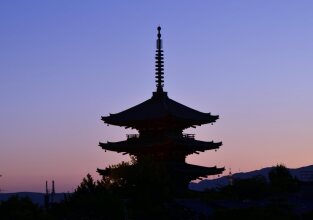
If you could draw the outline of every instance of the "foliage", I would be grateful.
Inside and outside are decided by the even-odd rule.
[[[67,198],[64,202],[59,204],[55,204],[49,212],[57,219],[80,220],[86,219],[99,220],[119,219],[123,219],[123,209],[122,200],[117,197],[107,190],[103,181],[94,181],[91,175],[87,173],[87,176],[83,179],[82,183],[78,186],[74,193]]]
[[[157,219],[165,219],[165,216],[169,215],[169,209],[165,209],[164,202],[170,198],[169,180],[166,171],[165,164],[158,163],[150,158],[141,158],[138,164],[137,159],[133,157],[131,162],[124,162],[106,168],[105,173],[102,180],[98,181],[94,181],[90,173],[84,178],[73,194],[68,197],[64,203],[56,204],[48,211],[57,219],[91,219],[96,220],[101,219],[122,219],[125,214],[134,219],[139,219],[153,216]]]
[[[137,163],[136,159],[133,157],[131,161],[132,162],[124,162],[124,161],[118,164],[109,166],[105,169],[106,175],[103,176],[103,184],[108,188],[116,192],[125,193],[131,191],[135,181],[135,173],[134,167]]]
[[[281,193],[290,192],[296,192],[299,186],[298,180],[292,176],[287,168],[283,165],[277,165],[271,169],[268,175],[269,179],[269,183],[264,176],[260,175],[245,179],[234,179],[233,184],[228,186],[222,187],[216,190],[208,190],[204,193],[206,194],[214,199],[257,199],[264,198],[275,195],[284,195]]]
[[[151,201],[151,198],[154,198],[153,201],[156,201],[169,198],[171,191],[171,182],[169,176],[166,169],[166,165],[147,156],[140,158],[140,164],[137,158],[133,157],[131,162],[123,162],[119,164],[108,167],[106,170],[107,175],[104,176],[103,179],[104,184],[109,188],[114,191],[122,192],[124,196],[130,196],[134,198],[137,198],[145,203]]]
[[[312,220],[313,218],[313,209],[312,211],[305,213],[302,215],[302,219],[305,220]]]
[[[234,179],[233,184],[217,189],[213,189],[207,190],[204,192],[205,198],[205,200],[224,199],[258,199],[264,197],[268,195],[268,185],[265,177],[261,175],[258,175],[253,177],[245,179]]]
[[[220,209],[216,211],[214,215],[213,220],[227,220],[232,219],[249,220],[253,219],[254,220],[275,220],[279,219],[290,220],[298,219],[287,209],[281,209],[276,207],[270,206],[268,207],[253,207],[237,209]]]
[[[258,175],[251,178],[245,179],[234,179],[234,182],[232,187],[235,194],[240,198],[244,198],[255,199],[260,198],[266,196],[268,187],[267,186],[266,178],[262,175]]]
[[[3,201],[0,205],[0,211],[1,217],[0,215],[1,220],[39,220],[46,219],[46,218],[42,209],[31,201],[28,197],[23,197],[21,198],[17,196],[11,196],[7,201]]]
[[[139,163],[137,158],[133,157],[131,162],[127,163],[123,162],[117,165],[108,167],[105,171],[106,174],[103,178],[103,182],[106,187],[113,192],[124,198],[127,198],[127,211],[129,216],[135,219],[140,218],[144,219],[148,216],[154,216],[154,217],[163,219],[168,213],[164,206],[165,201],[169,201],[172,196],[171,182],[165,164],[159,161],[156,161],[147,156],[145,157],[141,157]],[[142,216],[145,213],[147,216]]]
[[[278,164],[270,170],[269,174],[268,174],[270,182],[272,189],[276,192],[293,192],[297,190],[299,184],[297,179],[292,176],[286,166],[282,164]]]
[[[7,201],[0,203],[0,219],[3,220],[38,220],[86,220],[135,219],[201,219],[201,213],[194,212],[194,210],[182,206],[177,203],[177,196],[174,192],[174,185],[171,184],[176,180],[171,179],[171,175],[167,173],[166,164],[148,157],[141,157],[139,163],[137,158],[132,158],[132,162],[123,162],[119,164],[111,166],[106,169],[106,174],[102,180],[95,181],[90,174],[85,177],[72,194],[67,195],[64,202],[53,204],[46,210],[32,203],[30,199],[26,198],[12,197]],[[292,220],[297,218],[292,213],[292,208],[289,204],[286,196],[279,195],[290,195],[285,193],[294,190],[298,183],[296,179],[292,177],[288,169],[282,165],[278,165],[269,172],[269,183],[264,176],[257,176],[247,179],[234,179],[233,184],[228,186],[213,190],[209,190],[203,193],[197,192],[191,192],[185,195],[184,199],[197,200],[201,198],[210,203],[215,210],[212,219],[263,219],[279,219]],[[235,201],[234,205],[235,209],[227,208],[223,208],[223,201]],[[312,212],[309,212],[298,218],[305,219],[312,219]],[[253,203],[252,200],[265,201],[265,203]]]

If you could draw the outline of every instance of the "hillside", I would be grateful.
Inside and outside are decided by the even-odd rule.
[[[12,196],[16,196],[14,195],[21,197],[29,197],[34,203],[39,205],[42,206],[44,205],[44,197],[45,193],[29,192],[17,192],[15,193],[0,193],[0,201],[5,201],[11,197]],[[63,200],[64,200],[64,193],[56,193],[54,199],[55,202],[59,202]]]
[[[219,178],[210,180],[208,179],[203,180],[197,183],[190,182],[189,187],[189,188],[196,191],[202,191],[208,188],[213,188],[226,186],[228,183],[228,176],[224,176]],[[313,165],[309,165],[311,166],[307,166],[294,169],[289,169],[290,173],[295,177],[296,177],[301,181],[313,181]],[[267,167],[262,169],[248,172],[243,172],[232,174],[233,178],[237,178],[244,179],[250,178],[254,176],[261,175],[265,176],[267,179],[268,175],[268,174],[271,169],[271,167]]]

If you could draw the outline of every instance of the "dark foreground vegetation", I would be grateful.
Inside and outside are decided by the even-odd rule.
[[[107,169],[108,174],[100,181],[96,181],[88,174],[77,188],[74,193],[65,196],[65,200],[60,203],[51,203],[44,207],[40,207],[27,198],[12,197],[8,200],[0,203],[0,220],[9,220],[89,220],[130,219],[247,219],[269,219],[301,219],[306,220],[313,219],[313,186],[308,183],[302,183],[292,177],[284,165],[278,165],[271,170],[268,177],[258,176],[248,179],[235,179],[231,185],[222,188],[200,192],[172,193],[171,187],[166,182],[166,175],[160,166],[157,170],[150,170],[156,165],[147,163],[145,167],[136,167],[136,159],[131,162],[112,166]]]

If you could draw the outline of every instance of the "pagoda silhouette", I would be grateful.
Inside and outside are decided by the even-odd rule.
[[[161,27],[158,27],[155,62],[156,71],[155,75],[156,89],[151,98],[135,106],[116,114],[111,114],[105,117],[101,117],[102,121],[107,124],[128,128],[136,129],[139,134],[128,134],[126,140],[117,142],[98,143],[103,149],[116,152],[135,156],[139,164],[147,158],[154,161],[157,164],[163,164],[170,179],[170,183],[175,191],[187,191],[189,182],[192,180],[204,178],[210,175],[217,175],[223,172],[225,168],[209,167],[205,167],[186,163],[185,160],[188,155],[201,152],[208,150],[218,149],[222,144],[222,142],[208,142],[196,140],[194,134],[184,134],[183,130],[189,128],[215,122],[219,117],[218,115],[213,115],[195,110],[177,102],[169,98],[167,94],[163,89],[164,85],[164,61],[161,36]],[[97,169],[98,173],[103,176],[107,175],[106,169]]]

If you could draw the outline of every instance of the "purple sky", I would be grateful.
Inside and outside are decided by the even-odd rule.
[[[56,0],[52,1],[32,0],[1,0],[0,5],[0,172],[0,188],[7,192],[20,191],[44,191],[45,181],[55,179],[57,191],[72,191],[88,172],[97,178],[96,170],[129,158],[112,152],[105,152],[97,146],[99,141],[116,141],[125,139],[125,134],[136,132],[117,127],[104,125],[100,119],[101,115],[122,111],[151,97],[154,90],[154,56],[157,25],[161,25],[165,54],[165,88],[170,98],[201,111],[220,115],[220,119],[214,124],[191,129],[185,132],[195,133],[197,139],[223,141],[223,146],[217,152],[211,151],[188,157],[186,162],[203,165],[231,167],[233,172],[252,170],[283,163],[290,167],[297,167],[312,164],[313,120],[313,1],[269,1],[220,1],[131,1],[100,1]]]

